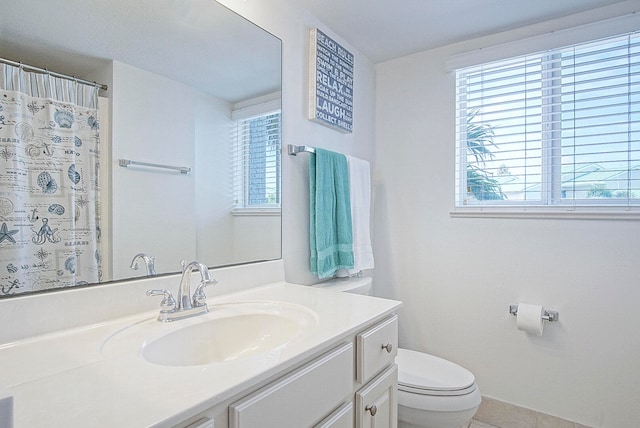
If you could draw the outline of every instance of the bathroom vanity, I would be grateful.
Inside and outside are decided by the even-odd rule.
[[[239,400],[229,405],[229,428],[268,427],[290,427],[345,428],[354,426],[354,415],[357,427],[395,427],[396,408],[397,368],[393,362],[397,343],[397,315],[375,323],[354,337],[348,336],[336,347],[311,360],[292,372]]]
[[[395,426],[397,372],[394,362],[397,346],[397,301],[343,293],[278,281],[241,290],[223,290],[208,297],[209,314],[169,323],[157,322],[158,308],[9,341],[0,345],[0,384],[14,396],[14,428],[61,427],[91,427],[268,428]],[[127,293],[140,293],[159,279],[134,284]],[[203,334],[212,336],[215,346],[204,344],[198,349],[194,344],[202,341]],[[172,285],[174,277],[161,279]],[[5,310],[8,302],[0,302],[0,309]]]

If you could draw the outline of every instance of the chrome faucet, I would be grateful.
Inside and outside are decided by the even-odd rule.
[[[139,261],[142,260],[146,266],[147,274],[151,276],[156,275],[155,266],[155,257],[144,253],[137,253],[133,258],[130,265],[130,269],[139,270]]]
[[[158,320],[164,322],[168,322],[198,315],[206,314],[208,311],[204,289],[207,285],[218,283],[216,280],[211,278],[209,271],[206,265],[196,261],[191,262],[188,264],[183,260],[181,263],[183,271],[178,291],[177,301],[173,297],[170,291],[164,290],[148,290],[146,294],[149,296],[155,296],[160,295],[164,296]],[[201,281],[192,296],[190,288],[191,276],[194,270],[200,271]]]
[[[199,262],[195,261],[185,265],[184,260],[182,263],[183,267],[183,271],[180,284],[179,283],[177,310],[188,310],[202,305],[195,302],[191,295],[190,286],[192,272],[195,270],[199,271],[201,276],[201,282],[198,291],[202,293],[201,287],[212,282],[207,266]]]

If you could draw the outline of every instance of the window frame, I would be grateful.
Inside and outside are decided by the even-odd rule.
[[[614,199],[573,199],[562,203],[562,176],[561,163],[557,154],[561,147],[561,122],[559,118],[562,112],[548,107],[554,103],[542,104],[540,116],[542,121],[541,170],[541,199],[534,201],[483,200],[476,204],[468,204],[465,196],[471,191],[467,181],[468,173],[467,166],[468,148],[466,140],[467,121],[465,115],[458,113],[470,107],[459,107],[466,103],[466,90],[459,93],[459,75],[456,69],[456,89],[455,93],[456,117],[455,129],[456,143],[454,197],[454,207],[450,212],[451,217],[482,217],[505,218],[520,217],[533,218],[627,219],[640,219],[640,198],[626,198],[625,201],[632,200],[625,205]],[[561,60],[559,52],[565,48],[557,47],[545,53],[533,54],[543,59],[543,64],[547,65]],[[553,84],[546,86],[544,84],[540,87],[543,92],[550,91],[542,96],[543,100],[551,100],[562,96],[562,90]],[[633,33],[637,36],[638,32],[629,32],[615,36],[610,36],[603,39],[628,36]],[[528,55],[517,55],[503,60],[517,59]],[[574,45],[578,45],[599,41],[597,40],[588,40]],[[541,75],[548,73],[549,68],[542,68]],[[463,191],[462,182],[468,190]],[[563,76],[554,76],[557,81]],[[489,64],[496,61],[483,62]],[[552,81],[543,79],[547,83]]]
[[[230,213],[235,216],[280,215],[282,191],[281,179],[282,163],[281,155],[282,141],[282,115],[280,97],[280,92],[268,96],[246,101],[233,107],[231,118],[232,135],[231,142],[231,156],[233,168],[232,175],[232,187],[233,205]],[[248,186],[249,180],[247,179],[249,166],[246,158],[238,153],[244,153],[243,146],[247,144],[246,140],[239,137],[240,127],[246,127],[251,120],[272,115],[278,113],[278,147],[276,151],[276,180],[278,203],[248,205],[248,197],[249,193]]]

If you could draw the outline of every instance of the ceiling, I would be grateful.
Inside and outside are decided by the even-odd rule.
[[[0,57],[70,75],[91,76],[93,71],[105,69],[111,59],[182,82],[229,102],[236,102],[280,90],[281,60],[281,44],[279,40],[212,0],[66,0],[62,1],[38,0],[0,0]]]
[[[622,2],[621,0],[287,0],[303,6],[319,18],[326,26],[344,39],[375,63],[381,62],[437,47],[541,22],[560,17]]]
[[[275,60],[276,68],[268,60],[274,48],[279,59],[279,44],[256,27],[240,31],[245,25],[222,15],[221,8],[214,0],[66,0],[60,8],[60,2],[37,0],[0,0],[3,9],[0,15],[0,56],[70,74],[84,75],[97,68],[97,62],[114,59],[200,88],[204,91],[234,102],[255,94],[272,91],[272,80],[279,82],[280,60]],[[640,6],[639,0],[284,0],[296,8],[303,7],[319,18],[326,26],[375,63],[381,62],[440,46],[617,3],[628,3]],[[218,41],[224,36],[235,40],[234,46],[250,46],[236,61],[240,66],[222,66],[222,58],[241,55],[240,50]],[[243,74],[248,70],[259,70],[252,78]],[[220,83],[238,80],[241,84]],[[59,55],[60,50],[69,53],[63,57]]]

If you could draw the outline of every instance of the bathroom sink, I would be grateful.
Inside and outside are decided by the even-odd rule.
[[[295,341],[304,338],[316,321],[315,314],[307,308],[282,302],[239,302],[219,305],[210,305],[208,314],[192,318],[166,323],[150,320],[135,324],[111,336],[103,345],[103,355],[119,355],[135,352],[147,362],[165,366],[182,367],[224,363],[277,352]]]
[[[273,314],[266,314],[247,314],[207,320],[172,332],[145,344],[142,351],[143,358],[152,363],[163,365],[178,366],[198,365],[235,360],[272,350],[288,342],[300,332],[299,323],[292,319]]]

